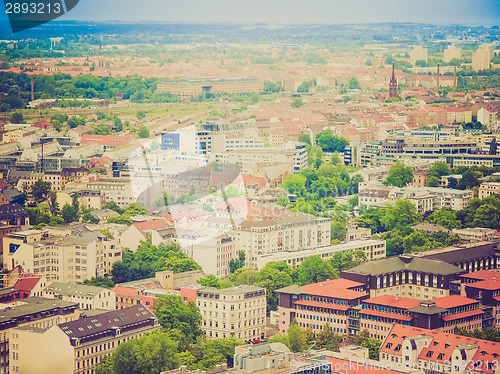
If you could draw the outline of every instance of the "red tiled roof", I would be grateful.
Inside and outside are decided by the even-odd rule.
[[[497,280],[489,279],[491,280],[485,280],[469,284],[467,284],[467,287],[469,287],[487,290],[496,290],[500,289],[500,278],[495,279]]]
[[[81,139],[81,144],[96,143],[102,145],[107,145],[120,147],[121,146],[127,145],[132,142],[134,138],[130,136],[105,135],[100,135],[84,134]]]
[[[411,321],[413,317],[396,314],[371,310],[367,309],[362,309],[359,314],[363,314],[375,316],[390,318],[400,320],[407,321]]]
[[[484,313],[482,310],[478,309],[469,311],[466,312],[449,315],[443,317],[443,320],[446,321],[454,320],[462,318],[474,316],[484,314]]]
[[[161,218],[163,219],[152,220],[152,221],[141,222],[133,224],[136,228],[142,232],[143,231],[156,229],[166,227],[171,225],[171,222],[169,222],[165,219]]]
[[[390,295],[383,295],[377,297],[371,298],[363,301],[366,303],[381,305],[394,307],[404,309],[409,309],[420,306],[420,300],[412,299],[413,298],[398,297]]]
[[[346,311],[349,307],[345,305],[341,305],[325,303],[316,302],[312,302],[304,300],[299,300],[294,303],[297,305],[303,305],[307,306],[320,307],[328,309],[332,309]]]
[[[451,295],[446,297],[438,298],[431,300],[436,303],[436,306],[446,309],[462,306],[466,305],[479,303],[479,301],[477,300],[458,295]]]
[[[42,277],[40,276],[31,275],[29,276],[25,276],[17,281],[13,287],[22,291],[32,291],[34,287],[35,287]]]
[[[431,343],[426,347],[422,349],[418,358],[425,361],[438,362],[451,361],[451,355],[458,345],[465,344],[473,345],[478,347],[473,357],[470,357],[471,362],[481,361],[490,363],[497,359],[494,355],[500,353],[500,343],[447,333],[435,330],[429,330],[395,323],[389,332],[380,349],[381,352],[402,356],[402,350],[395,351],[395,348],[400,344],[402,345],[405,338],[421,336],[427,336],[432,339]],[[493,369],[488,370],[486,367],[476,367],[476,371],[488,373],[494,373]],[[442,359],[437,359],[440,353],[443,354]],[[392,343],[391,347],[387,348],[388,343]]]
[[[117,285],[114,290],[117,296],[136,296],[137,294],[137,290],[133,288],[129,287],[125,287]]]
[[[469,273],[461,275],[459,277],[466,278],[482,280],[487,280],[492,279],[496,277],[500,277],[500,272],[495,271],[491,270],[480,270],[478,271]]]
[[[497,297],[493,297],[495,300],[500,302],[500,296],[495,296]]]
[[[302,286],[302,290],[305,294],[329,297],[337,298],[342,299],[355,299],[369,295],[365,292],[355,291],[349,288],[359,287],[363,285],[357,282],[351,281],[344,279],[336,279],[333,280],[312,284]]]

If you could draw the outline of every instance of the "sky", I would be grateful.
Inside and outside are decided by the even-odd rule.
[[[500,24],[500,0],[245,0],[104,0],[80,0],[78,5],[61,19],[72,20],[111,21],[157,21],[207,23],[252,23],[259,22],[284,24],[293,23],[359,23],[382,22],[416,22],[420,23],[478,25],[490,26]]]

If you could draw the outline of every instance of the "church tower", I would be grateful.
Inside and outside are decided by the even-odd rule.
[[[392,77],[390,81],[389,88],[389,98],[396,97],[398,97],[398,86],[397,81],[395,77],[394,65],[393,64],[392,73]]]

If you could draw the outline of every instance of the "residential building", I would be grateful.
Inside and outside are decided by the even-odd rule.
[[[367,293],[368,291],[371,298],[387,294],[397,296],[413,298],[421,300],[432,299],[450,295],[450,283],[458,279],[466,271],[443,261],[434,260],[406,255],[397,256],[363,263],[351,269],[341,272],[341,278],[343,278],[365,284]]]
[[[433,234],[439,232],[443,232],[447,233],[450,231],[444,227],[440,225],[427,223],[428,222],[423,222],[416,225],[412,226],[415,231],[419,231],[424,232],[428,234]]]
[[[221,338],[233,336],[238,339],[247,340],[260,339],[264,337],[264,333],[266,314],[266,289],[250,285],[240,285],[240,286],[223,289],[218,289],[210,287],[202,287],[197,290],[196,299],[196,303],[203,318],[201,328],[206,334],[208,338]]]
[[[57,282],[53,282],[43,290],[42,296],[49,299],[58,299],[78,303],[80,309],[88,310],[94,309],[115,310],[115,292],[103,287],[98,287],[80,284],[76,284]]]
[[[491,195],[500,195],[500,183],[498,182],[482,182],[478,189],[478,197],[481,199]]]
[[[445,62],[449,62],[453,59],[461,60],[462,56],[462,48],[456,45],[449,45],[444,51],[444,56],[443,61]]]
[[[135,138],[131,136],[111,135],[103,135],[87,134],[83,134],[81,138],[80,145],[97,144],[102,147],[102,152],[107,151],[126,146],[131,144],[138,145],[138,144]]]
[[[456,229],[452,230],[452,234],[457,234],[462,240],[470,242],[482,242],[494,239],[496,230],[492,229],[485,228],[481,228],[477,227],[478,228],[474,228]]]
[[[490,68],[490,61],[492,57],[489,49],[479,49],[472,53],[472,68],[474,71],[485,70]]]
[[[7,265],[9,258],[10,254],[15,253],[20,246],[24,243],[30,243],[39,242],[43,240],[47,235],[41,230],[29,230],[25,231],[20,231],[12,232],[3,237],[3,250],[2,255],[3,263]],[[10,269],[12,269],[16,266],[11,266]]]
[[[120,344],[133,338],[137,338],[158,328],[157,318],[144,305],[137,305],[129,308],[117,310],[95,315],[83,316],[79,319],[44,328],[24,327],[13,329],[9,346],[10,351],[15,359],[11,360],[9,367],[11,374],[15,372],[36,374],[49,373],[66,373],[83,374],[94,373],[96,365],[101,361],[103,356],[110,355]]]
[[[18,361],[17,351],[12,349],[11,342],[15,335],[13,331],[16,327],[41,328],[48,328],[55,325],[72,321],[79,317],[78,304],[60,300],[52,300],[36,297],[30,297],[30,298],[10,304],[0,304],[1,313],[0,320],[0,373],[5,374],[9,373],[9,362],[14,361]],[[41,346],[48,346],[45,342]],[[11,369],[10,373],[17,372]],[[26,360],[30,361],[30,357]]]
[[[427,59],[428,53],[426,48],[419,46],[415,46],[411,52],[410,50],[410,63],[415,66],[415,62],[421,60],[427,62]]]
[[[280,333],[286,333],[291,323],[295,319],[301,328],[312,328],[315,333],[319,333],[327,322],[336,334],[359,335],[359,318],[352,318],[361,302],[369,297],[364,284],[342,278],[303,286],[293,285],[277,290],[280,295],[279,301],[277,326]]]
[[[257,261],[259,256],[267,255],[272,253],[302,250],[326,246],[330,244],[331,236],[331,223],[329,219],[302,213],[289,212],[287,215],[259,220],[245,220],[235,226],[233,230],[234,234],[230,234],[236,239],[235,249],[242,250],[246,252],[246,265],[253,268],[259,267]]]
[[[350,252],[359,250],[363,252],[369,261],[383,259],[386,257],[386,244],[385,240],[373,239],[366,239],[362,240],[354,240],[332,245],[314,247],[309,249],[280,251],[261,255],[257,255],[256,264],[256,268],[259,270],[263,268],[268,262],[283,261],[293,268],[297,268],[305,258],[312,256],[319,256],[324,259],[331,259],[336,252]]]
[[[466,373],[475,374],[492,373],[499,374],[500,370],[497,364],[499,353],[499,343],[442,332],[398,324],[395,324],[388,333],[380,349],[380,364],[384,367],[388,365],[400,367],[414,367],[421,368],[427,373],[450,373],[457,374]]]
[[[56,238],[48,238],[39,242],[23,243],[12,253],[8,253],[8,270],[20,264],[25,271],[37,275],[44,275],[49,280],[70,283],[81,282],[92,277],[109,275],[113,263],[121,259],[121,248],[114,239],[109,239],[103,234],[97,230],[93,232],[83,232],[79,234]]]

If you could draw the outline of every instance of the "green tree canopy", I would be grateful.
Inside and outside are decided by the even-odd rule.
[[[420,222],[421,218],[417,211],[416,207],[408,200],[401,199],[396,201],[396,204],[393,206],[389,206],[385,209],[383,217],[381,218],[381,222],[385,229],[388,231],[395,229],[402,229],[407,226],[411,226],[415,224]]]
[[[409,166],[405,166],[402,162],[397,162],[392,165],[389,171],[388,176],[383,182],[384,185],[390,185],[400,187],[404,187],[413,181],[413,169]]]

